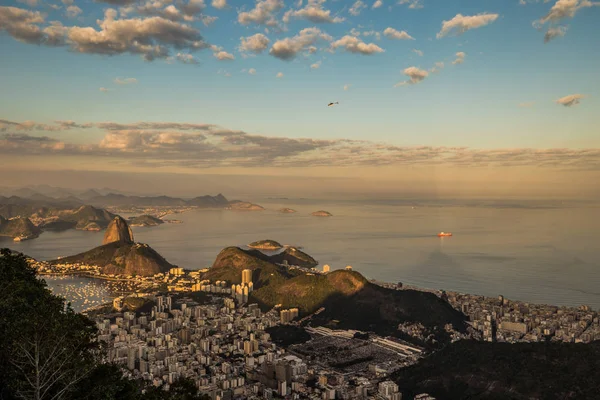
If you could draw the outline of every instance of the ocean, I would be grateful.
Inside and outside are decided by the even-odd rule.
[[[600,310],[600,246],[596,242],[597,223],[600,219],[600,207],[588,204],[574,204],[522,202],[501,203],[497,202],[457,201],[438,202],[381,200],[375,201],[335,201],[296,199],[252,199],[265,207],[266,211],[248,212],[221,210],[198,210],[169,216],[181,220],[183,224],[165,224],[150,228],[132,227],[135,241],[147,243],[172,263],[188,269],[201,269],[211,265],[222,248],[229,246],[242,246],[259,239],[272,239],[281,243],[301,247],[322,265],[329,264],[332,270],[350,265],[368,278],[417,286],[491,296],[503,295],[509,299],[548,304],[575,306],[585,304]],[[37,239],[16,243],[4,241],[0,244],[41,260],[76,254],[101,244],[104,232],[87,232],[70,230],[62,232],[45,232]],[[322,209],[331,212],[333,217],[313,217],[309,213]],[[294,208],[298,213],[283,214],[276,211],[284,207]],[[439,231],[452,232],[452,237],[440,238],[436,236]],[[49,286],[56,288],[55,278],[48,278]],[[88,279],[81,284],[90,285]]]

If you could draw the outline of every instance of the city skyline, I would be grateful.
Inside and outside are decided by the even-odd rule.
[[[598,193],[591,183],[600,177],[600,138],[596,133],[600,58],[594,47],[600,9],[597,2],[577,0],[501,2],[367,1],[174,1],[139,2],[124,0],[88,2],[20,0],[0,6],[0,46],[3,52],[1,85],[0,150],[7,161],[1,171],[19,175],[19,171],[54,173],[54,184],[60,185],[63,171],[77,172],[83,182],[100,173],[148,176],[183,174],[182,178],[208,180],[215,174],[234,187],[240,176],[266,177],[285,191],[294,189],[287,180],[313,179],[315,192],[325,189],[359,193],[367,182],[376,191],[432,188],[447,193],[458,184],[468,193],[485,193],[485,184],[495,183],[498,195],[539,193],[533,182],[555,197],[594,197]],[[44,179],[32,175],[24,181],[9,177],[8,185],[44,183]],[[331,101],[340,101],[333,107],[325,106]]]

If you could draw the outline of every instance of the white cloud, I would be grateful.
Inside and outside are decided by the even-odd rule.
[[[362,10],[363,9],[367,7],[365,3],[364,2],[360,0],[356,0],[352,6],[349,10],[349,13],[354,16],[359,16]]]
[[[382,48],[373,43],[366,44],[358,38],[350,35],[347,35],[332,43],[331,46],[332,49],[343,48],[348,52],[368,55],[385,52]]]
[[[216,52],[212,55],[217,59],[222,61],[225,60],[233,60],[235,59],[234,55],[225,51],[221,50],[221,51]]]
[[[586,97],[585,95],[579,94],[571,94],[573,95],[568,95],[556,100],[556,103],[567,107],[571,107],[580,104],[580,100]]]
[[[125,78],[123,79],[119,78],[115,78],[114,81],[117,84],[122,85],[133,84],[138,83],[138,80],[135,78]]]
[[[255,75],[257,73],[256,69],[252,68],[251,67],[248,71],[248,74],[253,75]]]
[[[350,84],[346,84],[343,86],[343,90],[345,91],[348,91],[352,85]]]
[[[270,41],[266,36],[260,33],[251,36],[245,37],[240,37],[240,44],[239,48],[238,48],[240,52],[248,52],[256,54],[259,54],[266,50]]]
[[[293,37],[276,41],[271,48],[269,54],[277,58],[287,61],[289,61],[295,58],[299,52],[306,50],[310,51],[311,47],[320,40],[331,41],[332,37],[315,27],[307,28],[300,31],[299,34]]]
[[[199,62],[193,55],[185,53],[177,53],[176,55],[176,59],[182,63],[187,64],[199,64]]]
[[[281,72],[278,72],[276,75],[276,78],[281,78],[285,75]]]
[[[465,16],[458,14],[450,20],[442,22],[442,29],[437,35],[437,39],[447,36],[450,32],[455,32],[456,35],[460,35],[469,30],[479,28],[487,25],[495,21],[499,15],[495,14],[484,13],[473,16]]]
[[[78,15],[82,13],[82,9],[77,6],[73,5],[69,6],[68,6],[66,10],[66,14],[68,18],[74,18],[78,16]]]
[[[436,73],[443,69],[445,65],[444,62],[436,62],[434,67],[430,69],[431,74],[432,73]]]
[[[239,12],[238,17],[238,22],[243,25],[248,25],[252,23],[260,25],[264,25],[273,27],[278,25],[275,16],[284,6],[283,0],[256,0],[255,8],[247,12]]]
[[[410,6],[407,8],[412,9],[420,9],[424,7],[421,2],[421,0],[401,0],[397,3],[400,4],[407,4]]]
[[[587,0],[557,0],[547,15],[540,19],[539,22],[544,25],[547,22],[556,22],[562,19],[566,18],[570,18],[574,17],[578,10],[583,8],[595,6],[600,5],[600,3],[594,2]]]
[[[550,27],[547,31],[544,36],[544,42],[547,43],[551,40],[557,37],[560,37],[565,35],[567,31],[567,27],[565,26],[559,26],[557,27]]]
[[[421,56],[425,55],[424,54],[423,51],[416,49],[411,50],[418,55]]]
[[[110,90],[107,88],[101,87],[100,86],[99,91],[103,92],[107,92]]]
[[[457,52],[456,55],[456,59],[451,63],[454,64],[461,64],[463,63],[466,56],[466,53],[462,52]]]
[[[373,3],[372,8],[373,9],[375,9],[381,7],[383,5],[383,1],[381,0],[377,0]]]
[[[324,0],[308,0],[308,4],[303,8],[296,10],[290,10],[285,13],[283,17],[283,22],[288,24],[291,18],[304,19],[314,23],[339,23],[344,21],[345,19],[341,17],[332,16],[331,11],[323,8]]]
[[[312,69],[316,69],[320,68],[322,62],[320,61],[318,61],[314,63],[309,67]]]
[[[211,2],[212,7],[219,9],[223,9],[227,7],[227,0],[212,0],[212,4]]]
[[[404,69],[403,73],[409,77],[409,80],[400,82],[395,85],[395,87],[407,85],[417,84],[424,80],[429,74],[426,70],[423,70],[413,66]]]
[[[372,36],[373,36],[378,40],[382,39],[381,38],[381,33],[373,30],[369,31],[366,31],[362,32],[362,35],[367,37]],[[355,36],[357,35],[352,35]]]
[[[398,31],[394,28],[388,27],[383,32],[384,36],[385,36],[391,39],[404,40],[415,40],[414,38],[410,36],[407,32],[403,31]]]

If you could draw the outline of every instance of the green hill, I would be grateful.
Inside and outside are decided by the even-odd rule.
[[[290,265],[300,266],[306,268],[312,268],[317,266],[318,262],[308,254],[298,249],[293,247],[289,247],[282,252],[274,255],[269,258],[273,262],[281,264],[285,261]]]
[[[28,218],[14,218],[9,220],[4,218],[0,216],[0,236],[8,236],[13,238],[18,237],[34,238],[38,236],[41,230],[33,224]]]
[[[400,370],[391,377],[410,400],[416,394],[426,392],[439,399],[518,400],[598,399],[600,391],[600,369],[597,364],[600,357],[600,341],[587,344],[563,343],[493,343],[461,340],[450,345],[424,359],[416,365]]]
[[[256,250],[245,250],[235,247],[228,247],[220,252],[213,265],[203,277],[212,281],[221,280],[237,284],[241,282],[241,273],[244,268],[253,270],[254,289],[249,300],[257,302],[265,311],[280,303],[284,308],[298,307],[302,316],[312,313],[322,307],[326,309],[312,319],[314,325],[325,325],[345,329],[355,329],[372,331],[386,335],[398,335],[397,326],[400,322],[420,322],[432,333],[439,332],[445,324],[452,323],[456,329],[463,330],[465,318],[463,314],[453,309],[450,305],[433,294],[409,290],[396,291],[374,285],[358,272],[343,270],[334,271],[326,275],[305,273],[273,264],[272,258]]]

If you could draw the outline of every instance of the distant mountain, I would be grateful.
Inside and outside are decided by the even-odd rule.
[[[53,225],[59,223],[72,228],[84,230],[96,230],[95,226],[91,227],[87,225],[94,224],[102,229],[106,228],[115,215],[103,209],[92,207],[94,206],[85,205],[74,209],[67,209],[45,208],[33,214],[32,218],[46,218],[52,221],[41,225],[45,229],[53,229]]]
[[[164,221],[159,218],[149,215],[139,215],[141,216],[131,217],[128,222],[130,226],[141,226],[145,227],[156,226],[164,223]]]
[[[99,266],[104,274],[150,276],[167,271],[175,266],[166,261],[162,256],[148,245],[134,242],[132,233],[126,221],[117,215],[111,222],[104,236],[103,245],[79,254],[51,261],[51,263],[80,263]]]
[[[96,197],[103,196],[98,191],[91,189],[89,189],[81,193],[79,193],[78,197],[84,200],[88,200]]]
[[[415,365],[400,370],[390,377],[398,384],[409,400],[416,394],[426,392],[439,399],[520,400],[598,399],[600,391],[600,369],[597,364],[600,357],[600,340],[589,344],[567,343],[495,343],[460,340],[429,356]]]
[[[179,206],[212,207],[226,207],[229,203],[227,199],[221,194],[214,196],[202,196],[187,200],[180,198],[165,196],[129,196],[113,193],[106,194],[108,195],[92,197],[86,201],[90,204],[100,206]]]
[[[326,275],[310,274],[297,270],[292,270],[274,264],[274,259],[256,250],[243,250],[237,247],[227,247],[220,252],[213,265],[203,277],[213,281],[222,280],[236,284],[241,283],[242,269],[253,269],[253,281],[255,290],[251,294],[251,301],[255,301],[266,310],[279,303],[284,307],[298,307],[303,315],[312,313],[321,307],[326,309],[312,319],[312,325],[327,325],[335,328],[373,331],[380,334],[402,336],[396,327],[402,322],[419,322],[440,340],[446,340],[447,336],[443,330],[444,325],[449,323],[459,330],[465,330],[465,316],[451,307],[447,302],[430,293],[407,290],[397,291],[380,287],[369,282],[358,272],[342,270],[334,271]]]
[[[230,202],[228,207],[227,208],[232,210],[239,211],[262,211],[265,209],[262,206],[248,202],[236,200]]]
[[[25,218],[16,218],[8,220],[0,216],[0,236],[7,236],[12,238],[21,237],[32,239],[40,235],[41,230],[32,223],[29,219]]]

